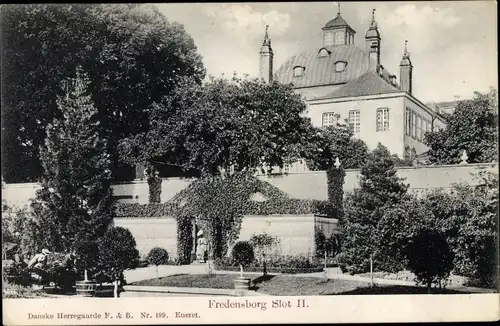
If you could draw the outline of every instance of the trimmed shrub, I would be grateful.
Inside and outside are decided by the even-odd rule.
[[[252,245],[247,241],[238,241],[234,246],[232,252],[232,256],[234,261],[239,264],[240,268],[240,274],[242,278],[243,276],[243,267],[248,266],[254,259],[254,251]]]
[[[157,277],[158,279],[158,266],[160,265],[164,265],[168,264],[169,258],[168,252],[164,249],[159,247],[155,247],[153,248],[152,248],[147,257],[147,261],[152,264],[156,266],[156,271]]]
[[[136,247],[136,242],[130,231],[128,229],[121,227],[113,227],[107,231],[103,238],[99,239],[98,243],[99,253],[99,263],[98,268],[99,272],[96,278],[102,282],[106,281],[115,282],[115,297],[118,297],[118,281],[123,281],[123,272],[128,269],[132,269],[137,267],[139,262],[139,253]]]

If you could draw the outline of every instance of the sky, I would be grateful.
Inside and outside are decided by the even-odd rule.
[[[417,1],[411,2],[340,2],[341,15],[355,31],[355,44],[364,49],[364,36],[370,23],[372,9],[376,9],[375,15],[381,35],[381,63],[388,70],[399,77],[399,63],[407,40],[413,66],[413,94],[423,102],[471,98],[474,91],[486,92],[490,86],[497,88],[497,10],[495,1]],[[274,70],[278,68],[290,57],[296,53],[322,47],[322,27],[338,13],[336,2],[285,2],[259,3],[241,2],[237,3],[190,3],[156,4],[169,21],[181,23],[194,40],[209,75],[217,77],[224,76],[232,77],[235,72],[242,77],[245,73],[252,77],[258,77],[259,51],[267,23],[274,53]]]

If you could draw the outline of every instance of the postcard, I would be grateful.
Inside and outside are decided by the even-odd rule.
[[[324,2],[97,4],[44,4],[2,5],[2,21],[2,278],[3,324],[8,325],[103,325],[289,323],[351,323],[465,321],[492,321],[500,319],[498,248],[498,160],[497,3],[492,1],[423,1],[415,2]]]

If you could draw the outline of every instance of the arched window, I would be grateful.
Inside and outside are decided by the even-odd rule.
[[[342,72],[346,69],[347,63],[343,61],[339,61],[335,63],[335,71],[338,72]]]
[[[329,56],[330,52],[327,49],[323,48],[318,52],[318,57],[325,57]]]
[[[306,67],[299,66],[297,66],[293,68],[293,76],[295,77],[299,77],[303,76],[305,68]]]
[[[338,45],[345,44],[345,35],[344,31],[339,31],[335,33],[335,45]]]

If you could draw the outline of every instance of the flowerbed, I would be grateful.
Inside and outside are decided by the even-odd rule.
[[[376,278],[392,280],[399,280],[412,282],[415,281],[415,276],[412,272],[408,271],[401,271],[396,273],[380,272],[374,272],[372,277]],[[452,275],[441,285],[446,286],[462,286],[466,283],[467,279],[464,277],[456,275]],[[356,275],[360,276],[365,277],[370,277],[370,273],[365,273]]]
[[[323,267],[299,268],[285,268],[287,267],[279,268],[274,267],[266,268],[267,273],[297,274],[308,273],[315,273],[323,271]],[[240,268],[235,266],[216,266],[216,270],[221,271],[240,271]],[[259,273],[263,272],[263,267],[248,267],[243,270],[246,272],[259,272]]]
[[[322,272],[325,266],[323,260],[316,258],[311,259],[305,256],[297,255],[271,255],[265,259],[266,271],[270,273],[297,274],[302,273],[313,273]],[[235,271],[239,271],[239,265],[231,258],[227,257],[227,258],[216,260],[215,263],[216,270]],[[244,271],[253,272],[263,272],[264,264],[262,259],[258,259],[253,261],[250,265],[244,268]],[[327,261],[327,267],[337,267],[337,264]]]

